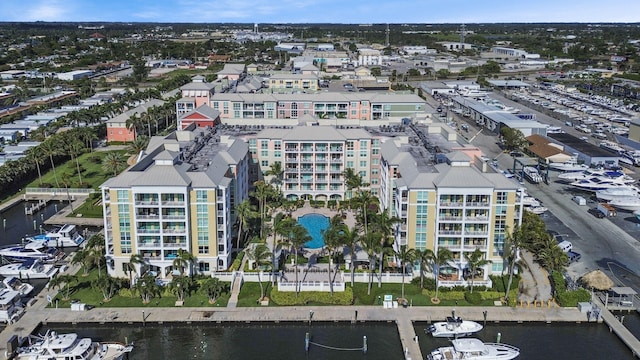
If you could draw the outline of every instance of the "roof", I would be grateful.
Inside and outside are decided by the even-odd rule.
[[[591,157],[604,157],[617,158],[620,157],[600,147],[596,146],[592,144],[567,133],[553,133],[546,135],[550,138],[554,140],[559,143],[571,148],[575,149],[580,152]]]
[[[220,111],[216,110],[205,104],[206,105],[202,105],[195,109],[187,113],[181,115],[179,119],[183,119],[195,113],[201,114],[202,115],[210,119],[217,119],[220,115]]]
[[[536,144],[528,146],[528,150],[537,156],[545,159],[550,157],[562,153],[566,153],[561,149],[560,149],[555,146],[550,145],[546,144]]]
[[[147,112],[151,108],[155,106],[162,106],[165,102],[161,100],[156,99],[152,99],[132,109],[130,109],[108,120],[107,123],[125,123],[129,118],[135,114],[141,114]]]
[[[215,74],[219,75],[238,75],[244,72],[245,70],[245,64],[225,64],[223,69]]]

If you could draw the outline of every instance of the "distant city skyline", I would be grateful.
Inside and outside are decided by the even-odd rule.
[[[522,2],[498,0],[451,0],[447,1],[419,0],[352,0],[348,2],[333,0],[180,0],[116,0],[106,1],[84,0],[0,0],[0,21],[137,22],[194,23],[341,23],[349,24],[370,23],[514,23],[598,22],[640,22],[640,1],[624,0],[613,5],[597,0],[568,0],[562,1],[540,0],[533,2]]]

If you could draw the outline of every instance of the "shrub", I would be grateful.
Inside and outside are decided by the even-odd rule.
[[[470,292],[468,291],[464,293],[464,299],[469,303],[473,305],[477,305],[481,304],[482,300],[482,295],[478,292]]]
[[[244,252],[239,252],[241,253],[238,253],[236,258],[229,269],[229,271],[234,271],[239,270],[244,256]]]
[[[134,297],[132,290],[127,287],[123,288],[121,288],[118,293],[120,295],[118,296],[132,298]]]
[[[505,275],[501,276],[491,275],[490,277],[492,281],[493,286],[493,290],[504,293],[506,290],[509,278],[509,275]],[[512,281],[511,289],[517,288],[517,284],[518,284],[520,280],[520,276],[516,274],[514,274]]]
[[[435,285],[435,279],[427,277],[425,277],[423,283],[423,287],[428,290],[435,291],[436,286]],[[412,284],[419,287],[420,285],[420,276],[416,277],[411,280],[411,284]]]
[[[296,296],[296,292],[280,292],[276,289],[272,289],[271,294],[271,299],[275,304],[283,306],[300,305],[306,305],[312,303],[317,303],[331,305],[351,305],[353,298],[353,292],[351,288],[347,287],[344,292],[334,292],[332,297],[330,292],[301,292]]]

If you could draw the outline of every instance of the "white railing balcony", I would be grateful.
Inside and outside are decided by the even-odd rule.
[[[139,228],[135,231],[139,234],[158,234],[160,233],[160,229],[151,229]]]
[[[440,235],[462,235],[462,230],[439,230],[438,233]]]
[[[479,231],[477,230],[465,230],[465,235],[478,236],[486,236],[489,234],[488,230]]]
[[[137,246],[141,248],[159,247],[160,246],[160,242],[139,242]]]
[[[172,215],[163,215],[163,219],[172,220],[184,220],[186,219],[186,215],[182,214],[176,214]]]
[[[186,204],[184,200],[166,200],[162,201],[162,203],[163,206],[179,206],[183,207]]]
[[[462,221],[462,216],[440,216],[437,218],[441,221]]]
[[[467,207],[468,206],[475,207],[487,207],[491,205],[487,202],[466,202]]]
[[[478,222],[484,222],[488,221],[489,218],[486,216],[466,216],[464,217],[465,221],[469,221],[473,222],[477,221]]]
[[[136,219],[140,219],[141,220],[145,219],[158,220],[159,218],[160,217],[156,214],[138,214],[140,215],[136,215]]]
[[[182,243],[165,243],[162,245],[166,248],[181,248],[186,249],[187,247],[187,246],[186,242]]]
[[[165,233],[172,233],[170,234],[179,233],[184,233],[186,232],[186,228],[164,228],[163,231]]]
[[[470,250],[472,251],[478,249],[485,251],[487,250],[487,248],[486,244],[481,244],[477,245],[471,244],[464,244],[463,247],[464,250]]]
[[[462,202],[440,202],[440,206],[443,207],[461,207],[465,204]]]
[[[157,206],[159,203],[159,201],[155,200],[136,200],[135,203],[135,205],[140,205],[145,206],[152,205]]]

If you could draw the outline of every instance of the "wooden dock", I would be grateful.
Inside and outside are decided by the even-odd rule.
[[[603,320],[607,326],[609,326],[610,331],[614,332],[621,340],[621,341],[627,345],[632,352],[635,358],[640,356],[640,341],[625,327],[623,325],[609,310],[610,309],[605,308],[601,301],[596,297],[593,301],[601,308],[601,315]]]

